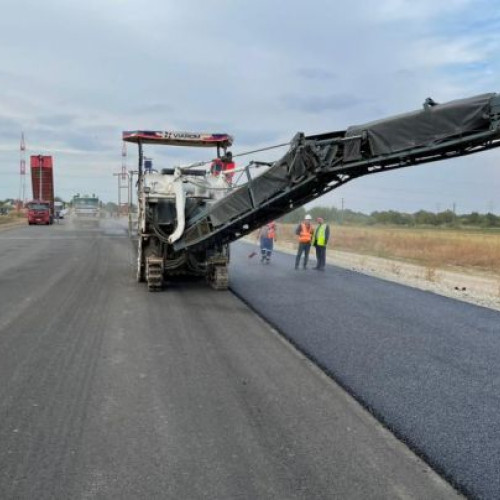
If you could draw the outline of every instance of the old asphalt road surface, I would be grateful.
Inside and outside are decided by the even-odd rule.
[[[475,498],[500,499],[500,313],[495,311],[374,278],[328,265],[326,272],[294,270],[294,256],[276,253],[270,266],[260,264],[257,257],[247,258],[255,246],[239,243],[232,247],[231,287],[240,296],[368,408],[390,429],[460,489]]]
[[[216,292],[199,283],[173,283],[166,292],[153,294],[133,281],[133,248],[120,224],[105,220],[100,229],[80,229],[66,221],[51,227],[22,227],[0,233],[0,499],[202,499],[248,499],[407,498],[424,499],[455,498],[457,493],[344,392],[230,292]],[[281,308],[287,296],[277,300]]]

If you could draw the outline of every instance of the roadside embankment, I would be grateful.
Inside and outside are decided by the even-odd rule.
[[[1,231],[13,228],[24,225],[27,225],[27,221],[25,217],[1,217],[0,220],[0,231]]]

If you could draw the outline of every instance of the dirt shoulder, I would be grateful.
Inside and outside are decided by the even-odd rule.
[[[0,222],[0,231],[1,231],[14,228],[20,226],[27,225],[27,219],[25,218],[20,218],[7,222]]]
[[[500,311],[500,276],[481,274],[470,271],[458,271],[412,264],[390,259],[335,250],[327,249],[327,263],[372,276],[424,290]],[[296,250],[296,244],[285,242],[276,242],[275,249],[290,254],[294,254]],[[314,261],[314,249],[311,254]],[[254,238],[248,242],[255,243]]]

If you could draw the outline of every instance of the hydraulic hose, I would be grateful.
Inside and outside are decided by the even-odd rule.
[[[173,233],[169,236],[168,241],[171,245],[172,244],[177,241],[183,235],[185,227],[185,197],[186,197],[183,184],[182,179],[180,175],[173,181],[176,204],[177,221],[177,225]]]

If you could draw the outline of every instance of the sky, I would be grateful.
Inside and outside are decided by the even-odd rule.
[[[251,0],[144,0],[140,2],[125,0],[0,0],[0,89],[0,199],[19,197],[20,134],[24,132],[27,156],[45,154],[54,156],[55,194],[68,201],[75,193],[95,193],[104,201],[117,201],[117,178],[112,175],[122,168],[122,130],[170,130],[231,133],[235,138],[233,154],[286,142],[299,131],[310,134],[332,131],[420,108],[426,97],[442,102],[500,90],[500,0],[368,0],[357,2],[345,0]],[[437,211],[455,208],[458,213],[500,211],[500,149],[470,156],[357,179],[319,199],[316,204],[340,206],[368,213],[376,210]],[[153,158],[156,169],[206,159],[207,150],[148,147],[145,154]],[[137,168],[137,150],[131,143],[127,150],[127,169]],[[256,158],[272,162],[286,152],[278,149],[259,154]],[[26,176],[26,198],[31,196],[30,177]]]

